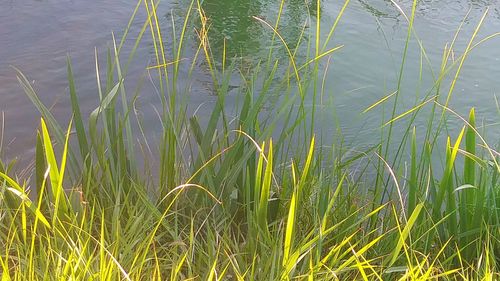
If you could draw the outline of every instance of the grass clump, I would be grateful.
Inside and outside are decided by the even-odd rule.
[[[331,55],[340,47],[326,48],[349,1],[344,5],[323,43],[319,36],[289,45],[279,33],[281,9],[275,23],[255,18],[283,46],[288,62],[273,59],[278,50],[271,49],[267,61],[257,62],[252,72],[241,74],[240,101],[232,112],[226,107],[231,78],[238,71],[237,62],[213,57],[209,37],[210,20],[204,15],[202,2],[192,1],[181,25],[173,28],[171,49],[167,50],[155,1],[140,1],[134,13],[143,8],[148,13],[131,54],[148,30],[156,62],[149,69],[160,101],[159,114],[161,136],[157,147],[151,148],[147,140],[137,141],[133,137],[141,134],[144,126],[137,112],[136,95],[130,96],[124,83],[128,64],[122,64],[122,49],[131,24],[127,28],[120,42],[113,40],[113,47],[106,53],[107,63],[103,74],[96,56],[96,74],[100,104],[86,120],[81,114],[71,64],[68,59],[68,79],[73,117],[67,126],[60,125],[41,102],[25,76],[19,71],[18,80],[42,116],[37,137],[32,178],[16,178],[10,165],[0,164],[0,264],[3,280],[69,279],[74,280],[401,280],[442,280],[496,279],[500,271],[497,267],[499,249],[499,154],[484,139],[477,128],[474,108],[466,119],[447,107],[454,83],[449,87],[445,102],[441,102],[442,81],[454,70],[455,81],[468,54],[475,46],[472,38],[465,52],[448,66],[452,48],[445,48],[441,70],[427,96],[410,110],[398,115],[397,98],[402,88],[399,81],[395,92],[367,109],[372,111],[391,97],[395,103],[389,121],[379,130],[388,137],[377,145],[357,154],[347,154],[342,142],[326,145],[315,128],[316,104],[322,93],[320,60]],[[191,114],[188,101],[190,87],[180,81],[181,68],[186,70],[188,80],[199,63],[210,73],[216,101],[207,119]],[[432,109],[423,143],[417,141],[418,132],[412,124],[426,104]],[[446,145],[439,143],[439,136],[448,136],[447,118],[459,118],[465,125],[457,136],[448,137]],[[408,120],[406,130],[394,149],[393,124],[404,117]],[[409,20],[408,35],[400,72],[401,82],[408,43],[414,35],[415,0]],[[313,55],[300,61],[295,56],[299,48],[312,50]],[[185,58],[186,46],[189,41],[198,42],[191,58]],[[436,151],[445,151],[442,168],[433,161]],[[323,28],[317,19],[316,34]],[[155,163],[151,169],[142,167],[149,162]],[[408,170],[400,168],[408,161]],[[312,111],[305,105],[312,101]]]

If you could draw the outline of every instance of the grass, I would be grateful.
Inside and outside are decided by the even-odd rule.
[[[469,53],[484,40],[473,43],[484,16],[464,52],[460,56],[453,48],[456,37],[444,51],[440,73],[434,74],[434,86],[410,109],[398,114],[401,83],[397,82],[396,91],[366,109],[372,112],[392,100],[391,113],[379,130],[384,137],[379,145],[355,155],[346,153],[342,141],[330,145],[323,143],[315,128],[316,106],[310,112],[305,105],[309,101],[316,105],[324,89],[321,61],[333,55],[338,48],[326,49],[349,1],[345,2],[326,38],[317,37],[289,45],[278,32],[284,1],[274,23],[255,18],[283,48],[270,49],[267,60],[258,62],[250,73],[241,73],[240,102],[231,110],[226,104],[232,75],[238,72],[237,61],[213,58],[210,42],[210,20],[204,15],[202,2],[191,1],[181,26],[174,26],[172,32],[162,31],[156,1],[139,1],[123,37],[106,52],[106,67],[99,66],[96,52],[96,78],[100,103],[87,120],[81,115],[71,63],[68,58],[68,82],[73,116],[68,125],[58,123],[49,110],[38,98],[28,79],[18,70],[19,82],[42,116],[31,178],[17,178],[9,163],[0,163],[0,266],[3,280],[323,280],[496,280],[499,276],[499,195],[500,154],[486,142],[476,123],[476,113],[472,108],[468,117],[460,116],[448,106],[455,82]],[[161,134],[157,147],[150,146],[146,138],[138,141],[134,137],[143,135],[143,123],[137,112],[136,98],[140,91],[130,92],[124,83],[129,63],[142,37],[149,32],[156,63],[147,69],[155,84],[160,104],[158,111]],[[216,100],[209,116],[191,116],[188,101],[191,86],[180,83],[180,68],[187,68],[188,80],[200,63],[211,74]],[[145,9],[147,16],[126,64],[122,63],[122,48],[138,9]],[[415,0],[408,21],[408,32],[400,72],[401,81],[410,40],[417,40],[425,58],[425,50],[413,28],[416,4]],[[449,136],[445,146],[438,139],[449,135],[446,121],[450,118],[461,120],[464,126],[458,135]],[[425,132],[416,131],[414,122],[424,106],[432,111]],[[399,139],[392,133],[395,122],[404,122],[406,133]],[[300,47],[310,51],[311,55],[300,61],[296,55]],[[191,57],[186,57],[185,47],[190,44],[197,46]],[[275,60],[275,54],[284,50],[288,62]],[[443,165],[439,166],[432,159],[444,154]],[[443,81],[450,75],[453,81],[446,91]],[[318,35],[323,27],[318,20],[315,28]],[[171,49],[167,49],[164,40],[171,40]],[[421,143],[417,138],[422,132],[425,136]]]

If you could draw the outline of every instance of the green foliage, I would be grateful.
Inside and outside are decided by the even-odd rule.
[[[373,110],[394,98],[390,119],[379,129],[383,139],[379,145],[354,154],[346,150],[341,140],[331,145],[324,144],[314,125],[321,67],[320,60],[332,56],[339,47],[326,49],[348,4],[346,0],[326,38],[286,42],[279,32],[285,0],[274,23],[255,18],[284,48],[286,62],[273,59],[278,47],[271,47],[267,61],[256,63],[250,73],[241,72],[240,99],[231,113],[226,101],[231,95],[230,79],[239,71],[236,59],[223,57],[221,62],[213,57],[208,30],[210,26],[201,1],[191,1],[181,27],[175,27],[169,37],[161,31],[156,1],[139,1],[122,38],[106,54],[106,66],[101,67],[96,53],[96,77],[99,105],[86,120],[81,113],[70,60],[67,66],[72,119],[65,131],[38,97],[25,76],[18,71],[18,79],[43,118],[36,139],[33,175],[34,189],[28,189],[30,178],[17,178],[8,165],[0,164],[0,267],[2,280],[292,280],[430,280],[497,279],[500,271],[497,264],[499,250],[499,155],[485,140],[476,127],[476,116],[473,108],[467,120],[447,107],[454,85],[479,29],[479,24],[464,53],[449,65],[452,47],[445,49],[439,75],[435,79],[433,89],[410,109],[398,114],[398,99],[410,40],[416,36],[413,26],[417,1],[413,1],[406,42],[397,90],[368,108],[365,112]],[[143,36],[149,29],[156,61],[148,69],[158,91],[161,133],[156,147],[150,146],[147,138],[138,141],[134,138],[145,133],[136,102],[140,89],[132,95],[125,86],[128,66]],[[215,103],[208,118],[188,114],[190,85],[178,77],[187,69],[188,81],[197,65],[206,66],[212,80]],[[126,64],[122,63],[123,45],[140,8],[148,13]],[[414,122],[421,109],[430,105],[432,113],[422,141]],[[453,116],[463,121],[464,127],[452,143],[445,122]],[[456,68],[444,105],[440,103],[441,81]],[[407,126],[402,137],[394,147],[393,123],[407,120]],[[301,44],[315,55],[300,61],[295,54]],[[186,59],[185,46],[198,44],[193,56]],[[444,152],[443,167],[431,161]],[[449,137],[446,146],[439,143],[440,137]],[[321,34],[321,22],[317,19],[316,34]],[[404,158],[408,141],[409,159]],[[304,105],[312,100],[312,111]]]

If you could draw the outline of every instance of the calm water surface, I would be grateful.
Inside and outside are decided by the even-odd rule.
[[[48,105],[53,104],[53,113],[60,121],[67,121],[70,116],[65,60],[68,53],[72,59],[82,109],[86,115],[97,106],[97,96],[94,67],[94,48],[103,54],[111,44],[111,31],[118,35],[124,30],[136,1],[113,0],[64,1],[60,0],[0,0],[0,111],[4,114],[6,127],[3,136],[3,157],[10,159],[15,157],[30,158],[39,115],[17,82],[15,72],[10,66],[18,67],[27,75],[43,101]],[[373,137],[382,122],[381,108],[371,113],[360,114],[365,108],[395,90],[407,28],[406,21],[394,4],[386,0],[352,0],[329,47],[344,45],[331,59],[319,121],[323,126],[325,134],[333,137],[336,133],[332,120],[338,120],[346,141],[361,146],[373,143]],[[431,73],[438,71],[444,46],[451,41],[456,30],[468,12],[468,17],[458,38],[455,53],[461,54],[484,11],[490,7],[478,39],[500,31],[500,3],[493,0],[424,0],[419,2],[415,29],[424,46],[429,62],[423,61],[424,69],[421,79],[419,73],[422,54],[415,40],[410,45],[402,86],[399,113],[410,108],[431,89],[433,78]],[[230,57],[238,56],[253,61],[267,53],[271,32],[251,19],[253,15],[271,19],[275,17],[279,1],[259,0],[206,0],[204,6],[206,14],[212,18],[212,42],[215,55],[221,54],[223,38],[227,42]],[[472,107],[476,107],[478,118],[488,126],[488,139],[495,144],[500,138],[500,115],[495,101],[500,89],[500,38],[494,38],[472,52],[457,83],[451,106],[463,115]],[[344,1],[322,0],[320,8],[312,4],[306,7],[303,0],[288,0],[283,18],[283,27],[279,30],[290,43],[299,39],[302,26],[308,19],[307,10],[314,16],[319,8],[322,15],[322,22],[325,27],[332,24]],[[132,88],[152,59],[151,45],[145,40],[129,73],[128,85]],[[208,75],[201,69],[196,72],[192,100],[193,106],[214,99],[204,85]],[[171,25],[170,14],[179,17],[186,6],[183,2],[164,0],[160,6],[164,27]],[[156,101],[150,85],[145,85],[142,95],[144,118],[151,121],[156,118],[151,105]],[[411,10],[411,0],[395,0],[406,13]],[[451,117],[449,128],[453,131],[462,125]],[[425,118],[416,122],[417,127],[425,127]],[[142,23],[139,19],[132,30],[137,31]],[[151,126],[146,132],[154,136],[155,127]],[[140,12],[139,18],[144,19],[144,12]],[[404,122],[395,129],[404,128]],[[443,87],[448,88],[448,79]]]

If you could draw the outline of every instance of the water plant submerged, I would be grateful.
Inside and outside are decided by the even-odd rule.
[[[209,37],[210,20],[204,12],[203,3],[192,1],[181,26],[177,25],[169,36],[172,48],[167,48],[154,1],[139,1],[136,9],[145,9],[148,15],[131,53],[132,57],[143,35],[149,32],[156,62],[148,69],[156,87],[159,99],[158,114],[162,132],[155,148],[146,137],[138,141],[144,127],[136,101],[137,93],[130,93],[124,82],[128,78],[122,50],[130,28],[130,23],[119,43],[113,37],[113,47],[106,53],[107,65],[103,67],[96,61],[96,76],[99,105],[85,121],[81,113],[71,63],[68,58],[68,81],[73,115],[69,125],[61,125],[37,96],[28,79],[20,71],[17,78],[42,116],[36,147],[33,180],[15,177],[8,165],[0,164],[0,243],[3,249],[0,259],[3,280],[71,279],[76,280],[177,280],[181,279],[232,280],[318,279],[331,280],[375,280],[480,279],[493,280],[498,277],[499,231],[499,153],[487,142],[478,128],[474,108],[466,119],[453,111],[448,103],[465,60],[476,44],[473,36],[462,56],[454,54],[453,42],[444,50],[442,66],[431,90],[410,109],[398,114],[397,98],[401,90],[399,82],[395,92],[367,109],[373,113],[392,100],[391,116],[380,125],[380,144],[359,153],[347,149],[342,141],[327,145],[315,126],[320,110],[318,100],[324,95],[322,62],[340,48],[326,48],[349,1],[345,2],[327,38],[314,37],[289,45],[279,32],[281,9],[274,23],[255,17],[281,46],[286,62],[275,60],[271,48],[268,60],[256,64],[252,71],[241,76],[240,101],[234,109],[228,109],[225,100],[231,98],[230,81],[238,67],[223,55],[221,61],[214,58]],[[180,80],[181,71],[189,77],[199,64],[211,74],[216,101],[208,117],[191,116],[188,101],[191,87]],[[463,120],[463,128],[448,138],[444,146],[438,138],[449,135],[446,122],[449,117]],[[416,128],[413,123],[424,106],[432,109],[427,128]],[[407,48],[415,33],[413,25],[417,0],[408,18]],[[406,121],[402,139],[397,139],[391,132],[401,121]],[[298,48],[306,48],[312,55],[301,61],[295,60]],[[187,58],[185,48],[190,39],[198,42],[191,57]],[[449,74],[454,78],[447,91],[442,83]],[[444,154],[441,167],[432,160],[438,153]],[[401,62],[400,81],[404,75],[406,51]],[[315,30],[324,28],[318,19]],[[155,163],[144,168],[142,163]]]

